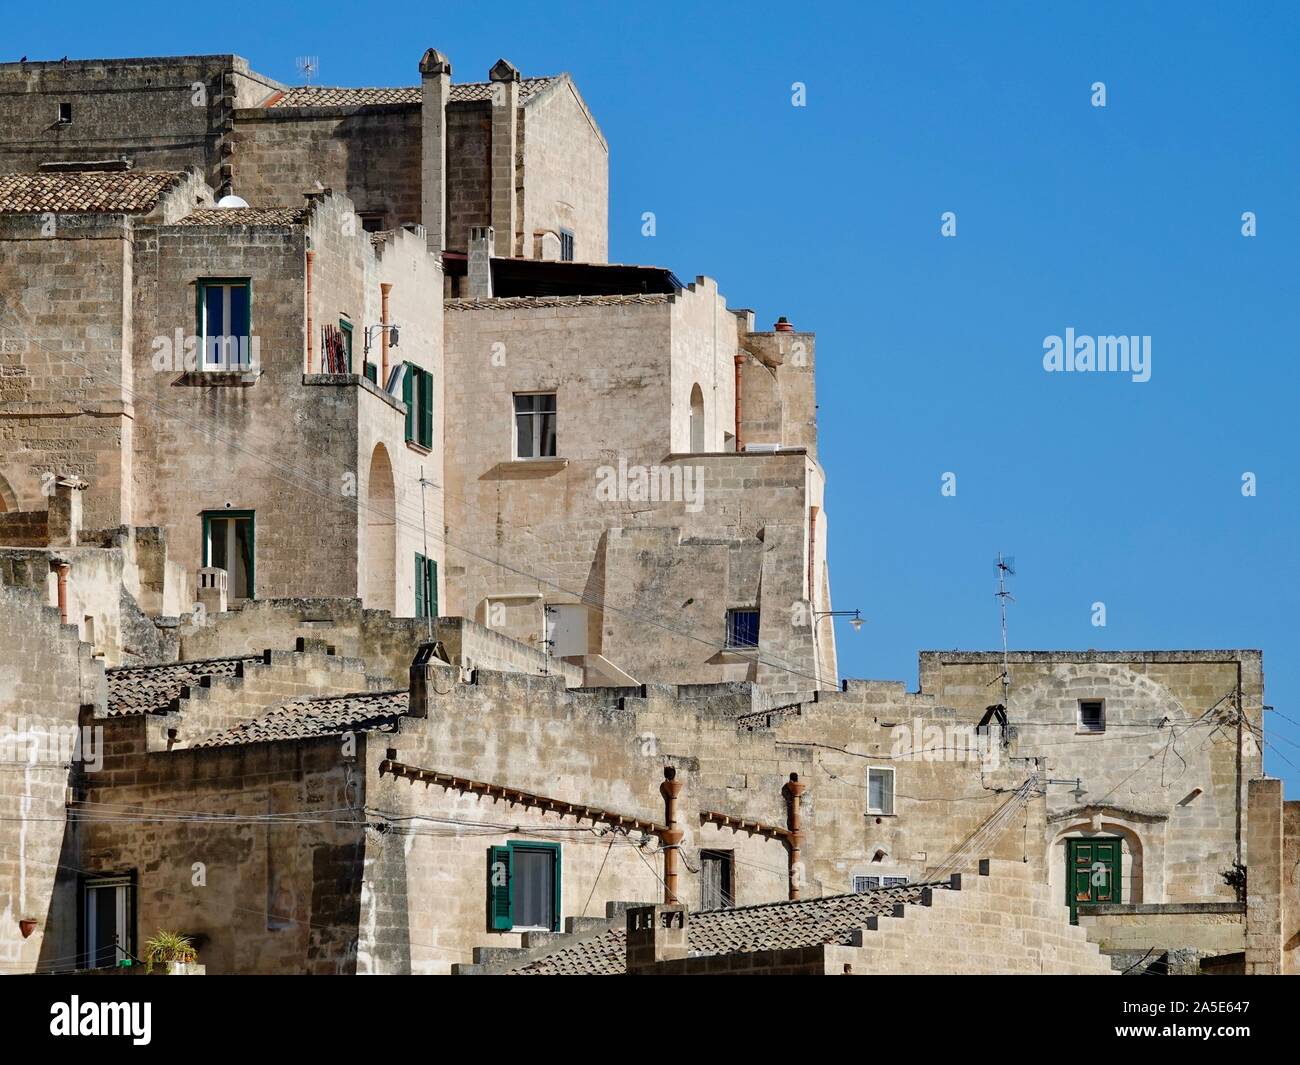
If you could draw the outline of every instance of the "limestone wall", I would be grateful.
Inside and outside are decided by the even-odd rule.
[[[570,78],[563,77],[533,97],[520,109],[523,170],[521,209],[522,245],[515,252],[529,258],[537,257],[541,235],[567,229],[574,234],[574,260],[581,262],[605,263],[608,253],[608,179],[609,149],[595,121]]]
[[[65,803],[77,753],[93,756],[96,751],[78,746],[78,707],[104,700],[104,670],[89,646],[78,641],[76,627],[60,625],[57,610],[48,606],[37,592],[0,583],[0,646],[5,649],[5,667],[0,672],[0,848],[0,972],[16,973],[72,967],[76,950],[75,842],[66,821]],[[35,922],[29,935],[23,936],[21,921]]]

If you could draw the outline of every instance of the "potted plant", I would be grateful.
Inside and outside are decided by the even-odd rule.
[[[187,936],[161,929],[145,945],[146,971],[152,974],[154,963],[165,963],[168,975],[186,975],[197,974],[201,969],[197,964],[197,951],[192,942]]]

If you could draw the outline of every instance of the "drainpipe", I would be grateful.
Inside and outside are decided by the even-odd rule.
[[[381,283],[381,372],[378,383],[380,388],[385,388],[388,377],[389,329],[389,299],[392,283]]]
[[[742,368],[745,357],[743,353],[738,352],[734,357],[735,369],[735,402],[734,406],[735,428],[735,449],[738,454],[742,449],[741,427],[742,413]]]
[[[313,294],[313,268],[315,253],[309,250],[306,254],[306,276],[305,280],[306,292],[306,321],[307,343],[307,373],[313,373],[314,349]]]
[[[796,901],[800,899],[800,890],[801,848],[803,840],[803,833],[801,827],[801,797],[808,785],[799,782],[798,773],[790,773],[789,782],[782,788],[787,806],[787,826],[790,834],[787,838],[789,881],[789,901]]]
[[[808,567],[808,598],[810,610],[812,610],[814,604],[815,584],[816,525],[817,521],[817,507],[812,506],[809,512],[809,544]]]
[[[684,832],[677,827],[677,800],[683,788],[683,782],[676,779],[676,770],[672,767],[665,767],[664,772],[665,780],[659,789],[665,801],[665,830],[659,834],[664,854],[664,904],[673,905],[679,902],[677,891],[679,847],[684,837]]]
[[[57,574],[57,601],[61,624],[68,624],[67,579],[70,568],[70,564],[63,562],[53,564]]]

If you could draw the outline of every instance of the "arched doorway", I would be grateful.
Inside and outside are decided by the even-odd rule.
[[[2,474],[0,476],[0,513],[18,510],[17,498],[9,484]]]
[[[690,452],[695,453],[701,453],[705,451],[704,402],[701,386],[697,383],[693,386],[690,398]]]
[[[377,444],[372,454],[367,485],[364,554],[365,583],[363,600],[366,607],[394,612],[396,607],[396,553],[395,484],[390,460],[385,445]]]

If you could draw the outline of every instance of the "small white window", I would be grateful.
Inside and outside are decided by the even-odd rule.
[[[1080,700],[1078,714],[1078,730],[1083,733],[1103,733],[1105,729],[1105,705],[1104,700]]]
[[[892,815],[894,811],[894,769],[882,767],[871,767],[867,769],[868,814],[881,815]]]
[[[880,889],[905,885],[909,883],[909,877],[902,875],[882,875],[878,874],[864,875],[855,874],[852,878],[852,889],[856,894]]]

